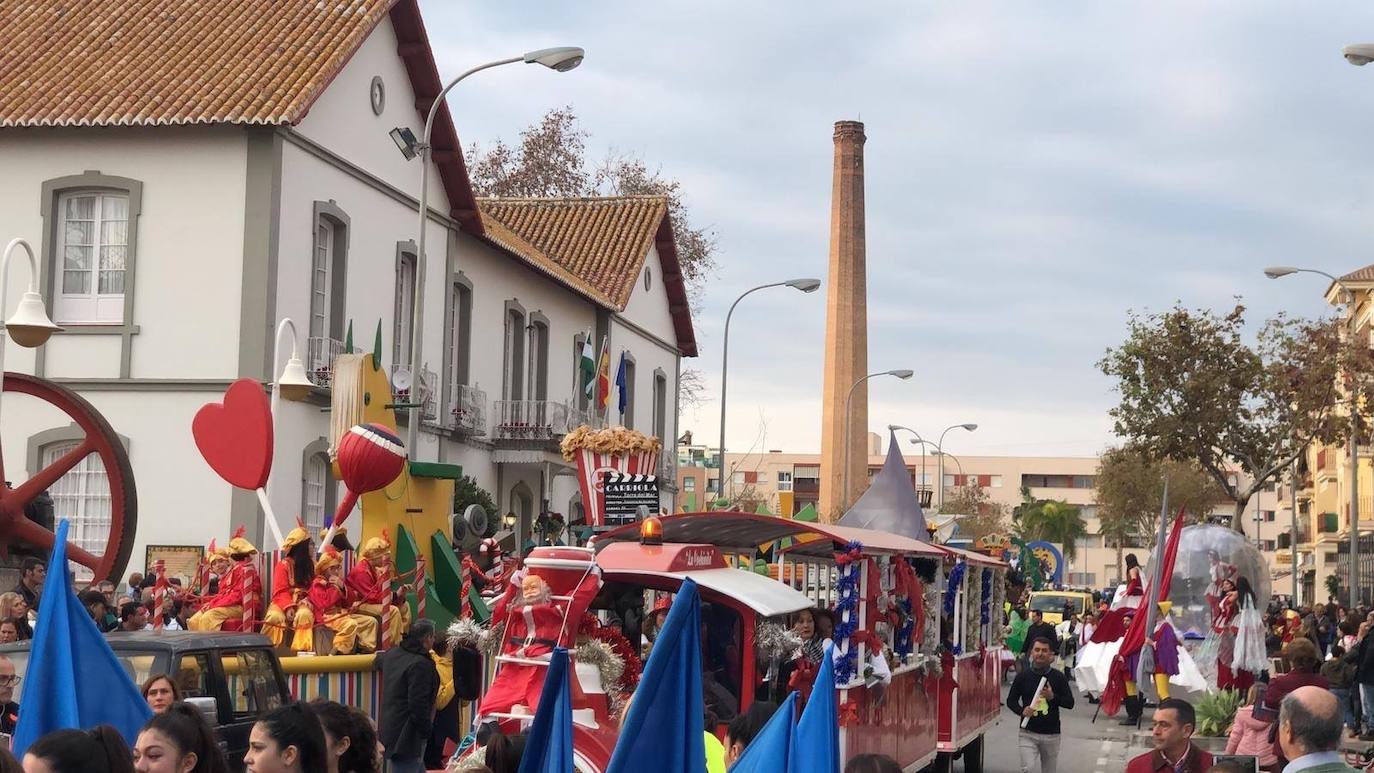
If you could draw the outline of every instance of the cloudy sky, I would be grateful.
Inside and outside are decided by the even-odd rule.
[[[1243,295],[1256,322],[1282,308],[1304,315],[1326,314],[1319,277],[1263,278],[1262,267],[1289,262],[1344,273],[1374,260],[1374,67],[1352,68],[1339,55],[1343,44],[1374,39],[1374,10],[1367,3],[1189,2],[1116,3],[748,2],[487,3],[421,0],[442,73],[455,73],[475,63],[549,45],[581,45],[589,52],[583,67],[564,75],[532,67],[507,67],[471,79],[450,100],[464,143],[512,137],[550,108],[571,103],[589,132],[592,156],[611,148],[635,153],[683,182],[694,220],[717,230],[720,266],[696,323],[709,402],[683,415],[683,426],[712,444],[718,432],[720,341],[725,311],[739,291],[792,276],[825,276],[834,120],[859,119],[866,124],[870,368],[915,368],[917,379],[872,383],[870,427],[900,422],[931,436],[950,424],[977,421],[977,433],[952,435],[948,448],[959,454],[1091,455],[1110,443],[1111,384],[1093,364],[1123,336],[1127,309],[1163,309],[1178,299],[1191,306],[1223,307]],[[824,297],[780,289],[757,293],[740,306],[732,326],[728,447],[819,450]]]

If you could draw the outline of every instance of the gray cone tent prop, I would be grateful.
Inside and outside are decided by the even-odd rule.
[[[929,534],[924,513],[894,434],[890,432],[888,453],[883,466],[870,483],[869,487],[837,523],[842,526],[866,528],[897,534],[929,543]]]

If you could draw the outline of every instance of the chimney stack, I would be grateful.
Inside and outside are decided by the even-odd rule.
[[[861,121],[839,121],[834,125],[834,150],[825,352],[821,476],[819,496],[820,509],[826,519],[833,522],[842,516],[845,507],[857,499],[867,485],[868,437],[867,384],[860,385],[849,399],[850,413],[846,438],[845,403],[854,384],[867,374],[866,270],[863,148],[866,138]],[[849,491],[843,491],[846,445],[849,450]]]

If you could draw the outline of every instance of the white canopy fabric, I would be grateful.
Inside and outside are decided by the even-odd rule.
[[[869,487],[837,523],[842,526],[856,527],[888,532],[928,543],[929,537],[925,517],[894,432],[890,432],[889,449],[884,465],[874,477]]]
[[[676,572],[667,572],[615,569],[606,571],[607,577],[636,576],[672,577],[680,581],[689,577],[701,587],[740,601],[763,617],[771,617],[788,614],[816,606],[815,602],[805,595],[780,582],[747,570],[731,568],[718,568]]]

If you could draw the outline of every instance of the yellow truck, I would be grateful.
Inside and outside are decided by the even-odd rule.
[[[1071,609],[1074,614],[1081,615],[1092,607],[1092,593],[1076,591],[1032,591],[1029,607],[1030,611],[1039,611],[1043,613],[1044,622],[1057,625],[1063,621],[1066,607]]]

